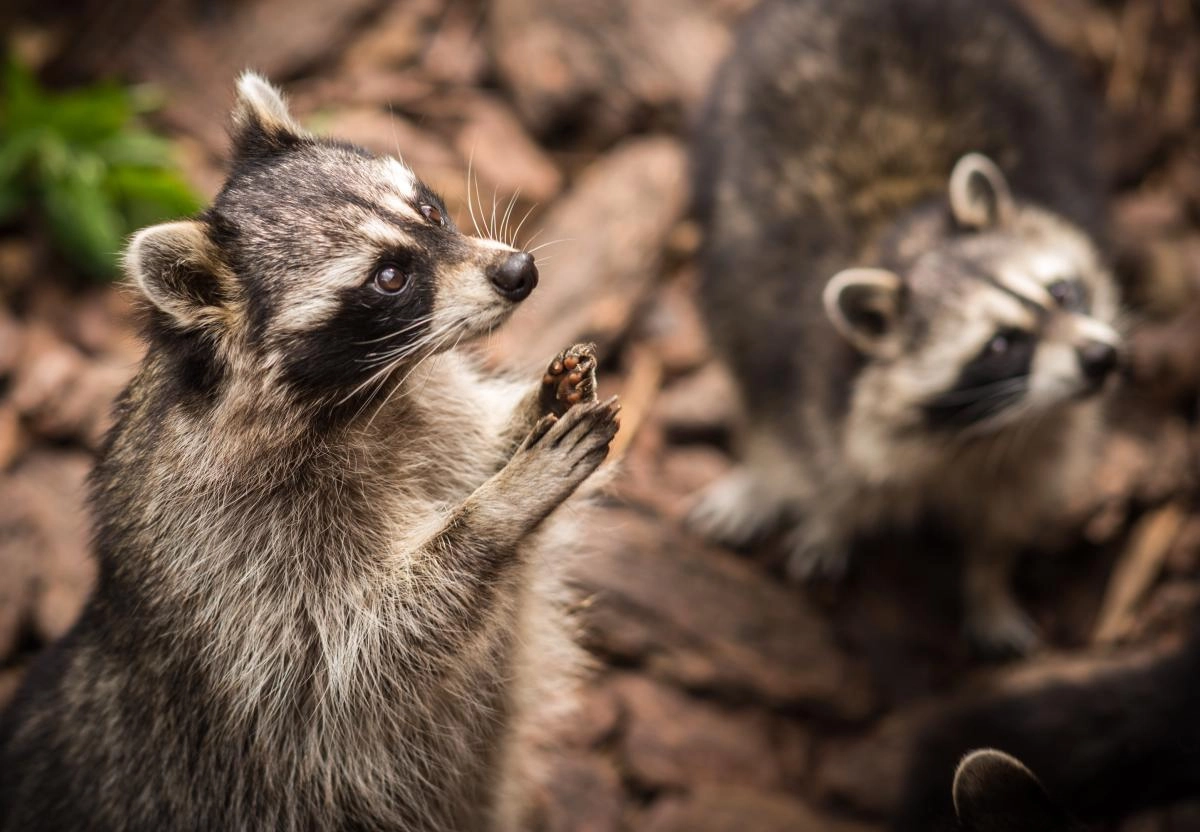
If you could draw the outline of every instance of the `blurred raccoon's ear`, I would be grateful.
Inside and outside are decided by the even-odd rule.
[[[269,155],[286,149],[309,136],[292,118],[282,94],[259,74],[247,70],[239,78],[237,84],[237,101],[233,113],[233,136],[235,157],[242,158]]]
[[[1035,776],[1018,760],[1002,752],[990,749],[972,751],[960,763],[954,777],[952,792],[955,810],[964,832],[1064,832],[1071,827],[1070,819],[1049,797]]]
[[[962,157],[956,164],[951,175],[949,185],[949,197],[951,209],[955,221],[960,227],[976,230],[984,230],[1001,225],[1009,219],[1013,211],[1013,200],[1006,179],[996,164],[986,156],[978,153],[971,153]]]
[[[161,224],[143,229],[132,238],[124,257],[125,270],[152,306],[166,314],[177,328],[186,330],[215,329],[223,326],[228,317],[231,277],[209,235],[207,226],[203,222],[188,220]]]
[[[836,329],[862,353],[872,355],[883,354],[893,342],[892,336],[901,310],[903,287],[900,277],[889,270],[873,268],[851,268],[838,273],[828,283],[822,295],[826,313]]]

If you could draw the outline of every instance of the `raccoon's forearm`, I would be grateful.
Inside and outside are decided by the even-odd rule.
[[[450,652],[466,641],[486,623],[508,583],[509,576],[520,567],[522,542],[559,503],[547,506],[544,501],[522,499],[514,491],[506,470],[502,469],[451,512],[441,527],[411,556],[415,575],[424,587],[422,602],[409,613],[426,619],[414,629],[430,633],[429,644],[421,648]],[[446,638],[448,632],[458,634],[462,641]]]
[[[619,405],[615,397],[605,402],[592,402],[573,407],[561,417],[548,416],[538,421],[505,465],[450,514],[439,529],[413,554],[413,567],[408,570],[423,586],[424,603],[420,606],[437,632],[446,624],[453,625],[452,632],[471,632],[487,618],[499,593],[508,585],[508,575],[521,565],[522,544],[555,509],[565,502],[604,459],[617,428]]]
[[[546,412],[543,401],[542,386],[540,382],[531,384],[521,397],[501,435],[501,445],[503,449],[503,459],[507,460],[532,430],[539,420]]]

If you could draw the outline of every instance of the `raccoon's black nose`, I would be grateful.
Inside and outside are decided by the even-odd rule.
[[[511,254],[502,262],[489,270],[488,277],[499,292],[512,301],[523,301],[538,284],[538,271],[535,265],[533,256],[525,252],[516,252]]]
[[[1093,341],[1078,349],[1079,359],[1083,373],[1089,382],[1094,386],[1099,387],[1116,368],[1118,363],[1118,351],[1112,346],[1103,342]]]

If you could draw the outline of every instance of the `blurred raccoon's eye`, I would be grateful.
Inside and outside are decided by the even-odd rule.
[[[373,276],[373,283],[377,290],[386,294],[395,294],[403,290],[408,282],[408,276],[393,264],[383,264],[375,269]]]
[[[420,210],[424,217],[431,222],[440,226],[444,226],[445,222],[444,218],[440,210],[435,206],[427,204],[421,204]]]
[[[994,370],[1001,368],[1011,369],[1015,367],[1014,363],[1019,364],[1031,357],[1035,344],[1035,339],[1032,333],[1019,329],[1012,328],[999,331],[985,344],[981,358]]]
[[[1008,352],[1012,345],[1013,339],[1008,333],[998,333],[987,343],[986,348],[987,353],[994,355],[1002,355]]]
[[[1059,306],[1068,309],[1076,309],[1082,307],[1084,300],[1083,289],[1077,281],[1063,280],[1056,280],[1046,288]]]

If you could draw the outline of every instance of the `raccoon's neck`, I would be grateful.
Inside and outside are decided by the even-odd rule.
[[[288,409],[286,400],[263,397],[256,407],[232,397],[207,411],[185,407],[172,400],[172,387],[157,380],[151,363],[128,391],[113,440],[95,476],[97,517],[103,530],[101,558],[123,574],[135,574],[183,594],[222,590],[225,585],[254,586],[266,594],[275,586],[298,587],[326,594],[355,585],[393,558],[438,514],[464,498],[503,464],[499,429],[514,405],[507,391],[478,377],[460,356],[434,356],[411,375],[385,405],[350,427],[323,433]]]

